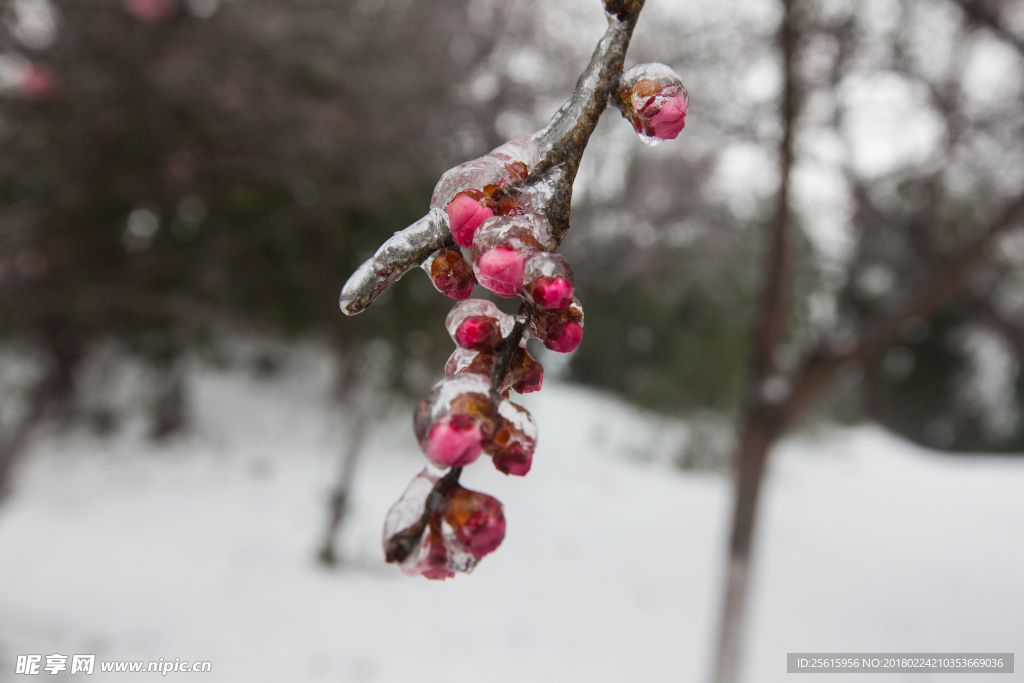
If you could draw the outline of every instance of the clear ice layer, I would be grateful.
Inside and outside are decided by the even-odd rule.
[[[688,102],[688,95],[682,80],[674,70],[662,63],[648,63],[638,65],[624,72],[620,80],[620,107],[642,141],[649,146],[655,146],[667,139],[674,139],[684,126]]]
[[[530,282],[539,277],[564,277],[570,284],[575,285],[574,275],[571,267],[565,258],[560,254],[548,252],[538,252],[526,261],[524,272],[524,282]]]
[[[450,311],[445,320],[445,325],[453,341],[457,344],[456,332],[460,324],[469,317],[478,316],[486,316],[492,318],[498,322],[502,337],[507,337],[514,327],[514,317],[504,313],[491,301],[480,299],[469,299],[459,303]]]
[[[489,432],[493,425],[488,425],[493,419],[495,396],[492,392],[488,378],[474,374],[460,374],[440,380],[421,402],[414,413],[414,431],[422,449],[426,447],[426,440],[431,428],[437,421],[456,409],[469,415],[480,421],[485,431]]]
[[[516,216],[497,216],[487,219],[478,229],[473,241],[473,262],[476,263],[480,254],[500,244],[506,245],[516,250],[532,249],[552,251],[557,247],[550,222],[542,214],[528,214]]]
[[[459,192],[470,189],[483,191],[486,186],[491,185],[502,187],[524,180],[529,171],[536,166],[538,159],[537,147],[530,136],[524,136],[509,141],[483,156],[456,166],[443,174],[435,188],[431,200],[431,208],[443,210]]]
[[[430,465],[425,468],[414,478],[400,498],[388,511],[383,532],[383,539],[385,543],[396,534],[410,527],[418,522],[424,514],[426,501],[435,484],[443,475],[443,471]]]

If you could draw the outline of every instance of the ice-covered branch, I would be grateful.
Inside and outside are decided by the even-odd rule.
[[[531,469],[538,432],[529,412],[509,399],[512,391],[523,394],[541,390],[544,368],[526,349],[526,337],[536,338],[549,350],[568,354],[582,342],[584,320],[571,266],[556,250],[568,230],[572,187],[584,150],[604,109],[616,103],[646,145],[677,137],[684,124],[688,98],[680,78],[664,64],[640,65],[623,73],[625,55],[644,0],[605,0],[608,27],[570,97],[545,128],[535,134],[513,139],[479,158],[465,162],[443,174],[433,192],[429,215],[395,236],[352,276],[341,293],[341,308],[348,316],[359,312],[410,268],[421,264],[439,291],[460,302],[444,321],[456,348],[445,367],[445,378],[434,386],[414,412],[413,429],[429,465],[416,477],[388,514],[382,539],[386,558],[410,575],[441,580],[472,569],[482,557],[496,549],[505,535],[502,503],[488,495],[463,488],[458,483],[462,468],[487,455],[499,472],[524,477]],[[467,299],[477,284],[504,298],[522,297],[522,304],[514,317],[502,312],[492,301]]]
[[[569,228],[569,218],[572,187],[585,148],[600,116],[609,104],[617,104],[619,81],[630,40],[643,5],[643,0],[631,2],[606,2],[608,28],[598,44],[588,66],[579,79],[572,96],[556,113],[546,127],[533,135],[541,160],[525,183],[531,188],[535,204],[541,204],[543,208],[537,211],[545,214],[551,223],[555,237],[560,242]]]
[[[515,178],[500,190],[501,198],[519,193],[531,202],[532,212],[546,216],[551,224],[555,247],[568,231],[572,186],[585,148],[601,114],[609,104],[617,103],[619,82],[629,42],[644,0],[610,1],[605,3],[608,27],[568,101],[559,109],[545,128],[528,138],[536,148],[534,163],[525,163],[530,174]],[[388,240],[371,259],[358,268],[345,284],[338,303],[346,316],[359,313],[387,288],[413,267],[419,266],[440,249],[456,246],[448,216],[443,208],[435,206],[426,216]],[[502,153],[503,146],[491,154]]]
[[[408,227],[396,233],[382,245],[374,255],[360,266],[346,283],[341,293],[339,303],[343,312],[350,316],[362,311],[386,289],[397,281],[409,270],[422,264],[430,255],[447,246],[454,246],[446,212],[433,208],[429,213]]]

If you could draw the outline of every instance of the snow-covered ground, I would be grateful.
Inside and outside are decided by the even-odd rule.
[[[202,680],[241,682],[362,681],[439,683],[705,681],[715,627],[730,489],[727,481],[714,475],[680,472],[668,463],[686,430],[589,391],[557,384],[525,401],[540,423],[541,439],[533,471],[525,479],[505,478],[483,461],[468,469],[463,481],[504,501],[508,523],[507,540],[472,573],[443,583],[407,578],[382,561],[378,537],[386,510],[422,466],[406,413],[376,427],[359,472],[353,515],[344,529],[345,566],[328,572],[313,560],[343,434],[326,399],[328,372],[314,366],[262,382],[237,372],[202,371],[195,377],[197,432],[171,445],[154,446],[134,427],[107,441],[78,433],[37,440],[19,471],[16,494],[0,510],[0,680],[32,680],[13,673],[16,654],[96,653],[100,660],[210,660],[214,667]],[[746,672],[750,683],[786,680],[786,652],[1024,652],[1024,458],[952,458],[922,451],[874,428],[863,428],[794,439],[783,445],[772,463],[761,528]],[[966,681],[968,676],[892,675],[887,680]],[[142,680],[155,674],[97,674],[93,680]]]

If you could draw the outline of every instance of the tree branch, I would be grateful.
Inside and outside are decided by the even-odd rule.
[[[432,254],[442,248],[456,245],[450,233],[447,213],[433,208],[429,213],[408,227],[396,233],[382,245],[374,255],[357,269],[345,284],[340,295],[339,304],[345,314],[351,316],[363,311],[385,290],[400,279],[406,272],[420,265]]]
[[[545,128],[531,136],[538,149],[539,161],[526,180],[512,185],[529,194],[536,213],[544,214],[550,221],[556,241],[560,243],[569,229],[572,186],[585,148],[601,114],[617,95],[618,83],[622,72],[626,51],[645,0],[605,0],[608,28],[599,42],[570,99],[559,109]],[[364,310],[379,295],[412,268],[421,264],[433,253],[446,246],[454,246],[446,212],[433,208],[430,213],[389,239],[372,258],[360,266],[344,285],[338,302],[345,315],[354,315]]]
[[[825,385],[843,368],[871,361],[899,339],[903,324],[913,318],[926,318],[962,286],[969,272],[986,259],[990,248],[999,236],[1016,225],[1024,210],[1024,191],[1009,203],[990,223],[981,236],[961,250],[958,255],[936,272],[914,297],[896,312],[880,323],[847,350],[837,351],[822,346],[810,354],[797,372],[793,390],[780,411],[780,417],[784,425],[789,425],[801,416]]]

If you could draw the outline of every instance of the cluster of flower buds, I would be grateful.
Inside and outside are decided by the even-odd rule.
[[[464,467],[474,462],[483,454],[490,456],[496,469],[506,474],[522,476],[530,470],[538,431],[528,411],[507,399],[509,389],[519,388],[531,391],[539,389],[543,376],[543,368],[521,348],[519,362],[513,361],[502,385],[505,395],[492,390],[488,376],[477,372],[472,362],[437,384],[419,405],[414,416],[414,431],[424,454],[431,463],[440,467]]]
[[[515,326],[513,317],[503,313],[492,302],[484,300],[468,300],[457,305],[446,318],[446,326],[457,347],[445,365],[446,378],[461,374],[478,375],[488,379],[492,377],[494,364],[506,338]],[[512,353],[505,376],[496,392],[507,399],[510,389],[522,394],[540,390],[543,380],[543,367],[525,348],[524,338]]]
[[[448,217],[452,237],[459,246],[471,248],[476,231],[486,219],[496,216],[524,215],[533,211],[529,196],[517,189],[537,162],[537,148],[529,136],[511,140],[484,156],[462,164],[446,172],[439,181],[432,196],[431,207],[445,211]],[[437,289],[447,296],[459,300],[468,299],[476,282],[472,269],[459,250],[448,248],[431,255],[423,265]]]
[[[572,269],[562,256],[552,252],[558,244],[546,215],[533,212],[529,196],[520,189],[537,160],[536,147],[530,138],[520,138],[445,173],[435,189],[430,208],[446,212],[453,238],[459,246],[472,251],[468,262],[459,248],[440,249],[423,264],[437,289],[460,301],[446,318],[446,326],[456,347],[445,368],[445,379],[436,384],[414,413],[414,430],[420,447],[433,468],[467,467],[486,453],[497,470],[507,475],[524,476],[531,470],[538,429],[527,411],[509,400],[511,390],[523,394],[541,390],[544,367],[526,349],[527,338],[536,337],[551,351],[572,352],[582,339],[583,311],[575,295]],[[498,501],[482,494],[467,491],[428,470],[420,474],[390,513],[384,534],[385,555],[409,574],[440,580],[473,568],[480,557],[496,548],[504,535],[505,524]],[[466,299],[478,283],[501,297],[523,297],[528,303],[528,315],[519,322],[488,300]]]
[[[409,575],[441,580],[452,577],[456,571],[470,572],[479,560],[499,546],[505,536],[505,520],[501,503],[493,497],[445,481],[440,474],[427,467],[415,478],[401,498],[389,511],[384,530],[386,560],[399,564],[402,571]]]
[[[659,63],[649,63],[636,66],[624,72],[620,80],[620,107],[643,142],[653,146],[664,140],[675,139],[684,127],[688,103],[688,95],[681,79],[669,66]]]
[[[578,300],[574,297],[566,307],[560,311],[534,309],[527,332],[528,336],[537,338],[550,350],[561,353],[567,353],[573,351],[580,343],[582,339],[584,323],[583,309]]]
[[[501,504],[493,498],[458,486],[461,470],[487,454],[498,471],[522,477],[531,470],[538,432],[528,411],[509,400],[512,391],[524,394],[542,389],[544,367],[527,351],[526,340],[535,337],[550,351],[571,353],[582,341],[584,318],[570,264],[554,250],[566,230],[572,181],[584,147],[615,87],[605,69],[621,63],[643,0],[603,0],[609,26],[570,100],[559,109],[549,125],[532,136],[516,138],[485,155],[446,171],[435,187],[428,215],[389,239],[346,283],[339,301],[348,316],[362,311],[382,291],[415,264],[422,264],[438,291],[459,301],[445,321],[456,348],[445,366],[445,378],[435,385],[414,413],[414,432],[429,463],[388,513],[383,540],[386,558],[410,575],[442,580],[473,569],[480,559],[497,548],[505,536],[505,520]],[[681,79],[664,64],[645,64],[620,75],[619,106],[644,142],[651,145],[676,137],[683,128],[689,100]],[[469,299],[478,284],[500,297],[524,299],[515,317],[505,314],[491,301]]]
[[[483,556],[495,550],[504,539],[506,524],[501,503],[489,496],[460,487],[461,469],[488,455],[497,471],[521,477],[531,470],[538,432],[529,412],[509,399],[512,391],[524,394],[542,389],[544,368],[526,349],[528,338],[536,338],[549,350],[568,354],[581,343],[585,321],[570,264],[555,250],[567,226],[569,194],[575,167],[599,114],[615,91],[604,70],[627,46],[643,0],[604,0],[609,27],[570,100],[558,112],[547,127],[532,136],[516,138],[481,157],[452,168],[441,177],[432,195],[429,215],[392,237],[348,280],[339,302],[349,316],[363,310],[375,296],[415,263],[421,263],[438,290],[459,302],[446,318],[446,327],[457,347],[445,365],[445,378],[436,384],[414,412],[414,433],[429,463],[388,513],[383,540],[386,559],[409,575],[442,580],[473,569]],[[655,63],[637,66],[620,75],[619,106],[643,141],[650,145],[676,137],[683,128],[689,100],[681,79],[667,66]],[[515,317],[504,313],[493,302],[469,298],[478,284],[500,297],[524,299]],[[557,217],[555,231],[547,216]]]

